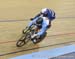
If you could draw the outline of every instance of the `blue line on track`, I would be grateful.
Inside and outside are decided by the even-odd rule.
[[[75,45],[70,45],[68,46],[63,47],[52,49],[53,50],[48,50],[37,52],[35,52],[31,54],[24,55],[13,58],[10,59],[47,59],[55,57],[66,54],[70,53],[75,52]]]

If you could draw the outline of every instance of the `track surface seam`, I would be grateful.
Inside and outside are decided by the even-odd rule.
[[[0,20],[0,22],[12,22],[23,21],[29,21],[29,19],[24,19],[20,20],[12,19],[9,19],[5,20]],[[58,17],[55,19],[66,19],[73,18],[74,20],[75,17],[71,16],[69,17]]]
[[[15,51],[2,54],[0,54],[0,56],[3,56],[13,54],[26,51],[35,50],[36,49],[49,47],[59,45],[63,45],[68,44],[74,42],[75,42],[75,41],[70,41],[68,42],[67,42],[56,44],[44,46],[40,47],[34,48],[23,50]],[[48,36],[49,37],[58,36],[62,35],[66,35],[75,34],[75,33],[67,33],[65,34],[61,34]],[[7,43],[14,42],[16,41],[10,41],[6,42],[1,42],[0,44]]]
[[[13,54],[26,51],[35,50],[36,49],[49,47],[59,45],[63,45],[68,44],[74,42],[75,42],[75,41],[70,41],[68,42],[67,42],[56,44],[44,46],[40,47],[34,48],[23,50],[15,51],[2,54],[0,54],[0,56],[3,56]]]
[[[75,33],[62,33],[64,34],[59,34],[47,36],[48,37],[60,36],[65,35],[75,35]],[[13,40],[15,41],[12,41],[0,42],[0,44],[10,43],[15,42],[18,40]]]

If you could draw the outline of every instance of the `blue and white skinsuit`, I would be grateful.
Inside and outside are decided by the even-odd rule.
[[[50,20],[51,22],[54,18],[55,20],[55,12],[51,10],[48,11],[48,16],[46,17],[43,16],[42,19],[43,17],[42,27],[38,33],[36,34],[39,35],[41,36],[42,35],[47,31]],[[30,26],[37,21],[35,20],[38,20],[38,17],[42,14],[38,14],[35,18],[34,16],[34,20],[29,23],[29,27]]]

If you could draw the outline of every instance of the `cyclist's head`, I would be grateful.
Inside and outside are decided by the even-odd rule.
[[[41,13],[44,14],[42,15],[46,17],[48,14],[49,9],[47,8],[43,8],[41,11]]]
[[[43,19],[44,18],[40,17],[36,20],[36,24],[42,24],[43,20]]]

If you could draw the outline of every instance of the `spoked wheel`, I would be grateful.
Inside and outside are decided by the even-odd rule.
[[[17,42],[16,45],[17,47],[21,47],[25,45],[30,39],[31,37],[30,33],[28,33],[24,34]]]

